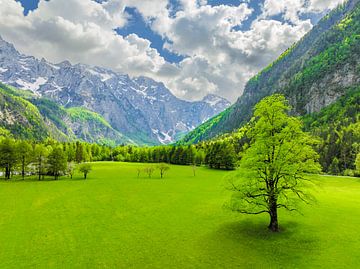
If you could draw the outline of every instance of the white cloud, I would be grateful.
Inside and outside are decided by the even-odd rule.
[[[90,0],[67,0],[66,2],[58,0],[39,2],[39,8],[24,17],[22,13],[22,8],[19,3],[12,0],[0,0],[0,32],[3,38],[13,43],[21,52],[39,57],[44,57],[51,61],[58,62],[67,59],[74,63],[78,62],[109,67],[133,75],[151,75],[157,72],[160,66],[166,63],[155,49],[150,47],[150,42],[135,35],[130,35],[125,38],[115,34],[113,29],[126,25],[126,15],[123,11],[125,6],[114,0],[100,4]]]
[[[332,9],[339,5],[339,4],[343,4],[346,0],[311,0],[310,2],[309,9],[310,11],[315,12],[321,12],[328,9]]]
[[[0,34],[22,52],[37,57],[44,57],[53,62],[59,62],[67,59],[74,63],[78,62],[108,67],[133,76],[144,75],[164,82],[176,95],[188,99],[198,99],[209,93],[217,93],[234,101],[240,95],[247,80],[276,58],[283,51],[305,34],[312,26],[309,20],[302,20],[300,15],[311,12],[320,13],[339,4],[343,0],[265,0],[262,13],[252,23],[249,29],[241,31],[239,28],[252,12],[248,2],[235,6],[224,5],[214,6],[207,5],[207,0],[180,0],[181,6],[178,11],[170,16],[168,0],[110,0],[99,3],[89,0],[54,0],[48,1],[40,0],[39,8],[23,17],[21,4],[13,0],[0,0]],[[164,45],[170,51],[187,56],[180,64],[169,64],[148,41],[132,33],[125,38],[114,33],[114,28],[126,26],[130,16],[125,12],[125,7],[134,7],[139,11],[153,30],[169,41]],[[280,14],[289,22],[279,22],[270,17]]]

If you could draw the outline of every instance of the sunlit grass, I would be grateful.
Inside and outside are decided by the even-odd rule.
[[[360,179],[320,176],[315,179],[320,183],[316,193],[318,203],[301,208],[303,215],[281,211],[279,220],[282,231],[276,234],[267,232],[268,216],[242,216],[223,209],[223,205],[230,195],[224,189],[224,177],[228,172],[198,168],[195,178],[191,167],[172,166],[162,181],[157,171],[150,179],[144,173],[137,178],[137,164],[111,163],[96,163],[86,181],[79,173],[72,180],[65,178],[58,181],[50,180],[39,182],[34,178],[15,182],[0,181],[0,268],[206,268],[358,268],[360,264],[360,202]]]

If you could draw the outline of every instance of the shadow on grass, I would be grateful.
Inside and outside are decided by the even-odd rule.
[[[249,219],[246,219],[241,221],[228,223],[225,224],[219,228],[218,232],[225,236],[227,235],[234,240],[239,239],[244,239],[244,237],[253,240],[276,240],[280,239],[289,238],[295,233],[297,228],[300,225],[296,222],[287,222],[280,226],[280,232],[271,232],[267,227],[267,223],[258,221],[256,222]]]
[[[231,261],[235,260],[244,266],[272,268],[292,268],[304,262],[306,263],[314,258],[319,250],[319,240],[316,233],[311,232],[307,233],[307,228],[300,223],[293,221],[284,221],[280,228],[280,232],[275,233],[267,230],[267,222],[261,221],[254,221],[249,219],[245,219],[240,221],[227,223],[222,225],[215,231],[206,237],[206,255],[213,256],[219,252],[223,252],[222,259]],[[201,244],[205,244],[204,240]]]

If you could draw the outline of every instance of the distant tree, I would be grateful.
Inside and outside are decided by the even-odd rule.
[[[70,144],[68,144],[66,148],[67,158],[68,162],[72,162],[75,161],[76,153],[76,144],[72,143]]]
[[[161,178],[163,178],[164,173],[170,169],[170,167],[166,164],[162,163],[158,165],[157,168],[159,169]]]
[[[77,163],[81,163],[82,161],[86,161],[87,157],[87,152],[84,144],[80,142],[76,142],[75,159]]]
[[[147,166],[149,167],[146,167],[143,169],[146,174],[147,174],[150,179],[152,175],[155,170],[155,168],[151,166]]]
[[[4,168],[5,170],[5,179],[10,179],[14,167],[15,167],[18,160],[18,156],[17,155],[15,142],[13,139],[9,138],[5,138],[1,140],[0,145],[0,166]]]
[[[237,158],[234,147],[231,143],[227,142],[223,142],[222,145],[221,151],[220,153],[222,157],[220,161],[221,163],[221,167],[227,170],[231,170],[235,169],[237,160]]]
[[[191,165],[194,178],[196,175],[196,171],[197,167],[196,164],[192,164],[194,165]]]
[[[56,181],[63,172],[64,174],[67,169],[67,158],[66,154],[60,146],[58,146],[54,148],[53,149],[49,155],[48,160],[47,159],[49,172],[53,175]]]
[[[46,167],[46,159],[49,153],[49,151],[47,147],[44,147],[46,146],[42,144],[38,144],[35,146],[34,153],[34,161],[36,165],[37,168],[38,180],[41,180],[41,175],[42,177],[45,173]]]
[[[24,181],[26,171],[26,167],[31,163],[33,156],[32,157],[33,150],[31,144],[30,144],[26,141],[19,141],[17,144],[17,152],[21,168],[21,172],[22,178]]]
[[[70,177],[72,180],[75,170],[75,163],[73,162],[68,162],[67,165],[67,173]]]
[[[302,124],[299,119],[287,115],[290,108],[284,96],[278,94],[265,98],[256,105],[254,115],[254,124],[251,130],[251,141],[248,149],[244,152],[240,165],[240,170],[229,181],[229,189],[234,193],[228,206],[233,210],[245,214],[256,214],[267,213],[270,217],[270,223],[268,227],[271,231],[278,232],[278,209],[281,208],[292,211],[296,210],[296,203],[299,201],[309,202],[312,197],[304,191],[310,184],[304,173],[319,172],[320,168],[317,162],[318,154],[311,148],[314,141],[308,134],[302,131]]]
[[[79,168],[78,168],[81,173],[83,173],[84,177],[84,179],[87,179],[87,176],[90,171],[92,171],[92,167],[90,163],[83,163],[79,165]]]
[[[205,161],[209,166],[211,168],[222,169],[231,170],[235,168],[236,166],[237,159],[234,147],[231,143],[227,141],[223,141],[219,140],[219,141],[212,142],[209,146]]]
[[[198,150],[195,155],[195,164],[199,166],[203,164],[205,160],[205,152],[202,150]]]
[[[329,172],[334,175],[336,175],[340,174],[339,163],[339,159],[336,157],[334,157],[330,166],[329,167]]]
[[[139,167],[135,170],[137,170],[137,177],[139,178],[141,173],[143,169]]]
[[[360,176],[360,153],[358,153],[356,157],[355,164],[356,170],[356,174]]]

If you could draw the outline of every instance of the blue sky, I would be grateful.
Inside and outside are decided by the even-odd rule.
[[[197,100],[210,93],[220,95],[234,101],[240,95],[248,79],[272,62],[285,50],[297,41],[313,27],[321,17],[345,0],[118,0],[22,0],[0,0],[2,7],[0,11],[0,35],[12,44],[23,53],[54,62],[69,60],[73,63],[82,63],[101,66],[132,76],[144,75],[163,82],[176,96],[190,100]]]

